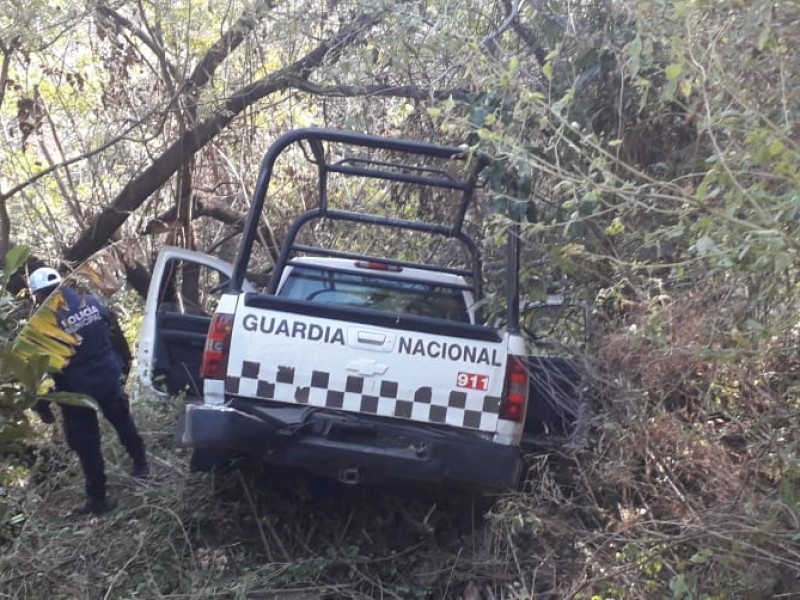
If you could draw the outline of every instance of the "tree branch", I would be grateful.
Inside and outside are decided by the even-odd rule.
[[[242,231],[247,214],[231,208],[232,201],[227,203],[198,200],[195,212],[192,214],[193,219],[204,217],[211,218],[230,226],[236,232]],[[179,222],[178,207],[173,207],[150,220],[143,229],[142,234],[147,235],[165,232],[169,229],[169,225]],[[280,251],[280,246],[270,225],[265,222],[259,229],[261,239],[269,253],[273,263],[277,262]]]
[[[40,171],[25,181],[15,186],[6,192],[0,192],[0,201],[3,201],[22,191],[35,183],[42,178],[48,176],[58,169],[67,167],[78,162],[85,160],[103,152],[117,143],[126,138],[129,133],[137,128],[157,110],[153,109],[139,121],[131,124],[119,135],[98,147],[65,160]]]
[[[539,42],[535,33],[529,28],[521,23],[519,16],[519,10],[521,3],[515,7],[510,0],[503,0],[503,5],[508,16],[504,25],[507,23],[514,31],[526,44],[533,52],[540,66],[544,66],[547,54]],[[536,2],[535,5],[539,11],[541,9]]]
[[[306,80],[299,79],[291,83],[294,89],[318,96],[339,97],[345,97],[372,96],[406,98],[418,100],[445,100],[451,97],[460,100],[466,100],[470,92],[465,88],[456,88],[448,90],[437,90],[415,85],[394,86],[384,85],[373,85],[355,86],[349,85],[321,86]]]
[[[503,22],[496,30],[490,33],[483,38],[479,45],[482,48],[491,55],[496,51],[501,51],[501,47],[498,38],[502,36],[511,26],[513,22],[518,20],[520,8],[522,4],[525,0],[518,0],[516,5],[511,4],[509,0],[503,2],[507,15]]]
[[[7,196],[0,193],[0,257],[4,257],[10,247],[10,238],[11,224],[7,204]],[[2,54],[2,63],[0,63],[0,107],[2,107],[4,101],[11,58],[15,45],[15,41],[13,41],[7,46],[0,41],[0,51]]]
[[[0,52],[2,55],[2,63],[0,63],[0,108],[3,105],[6,91],[6,87],[12,54],[16,48],[17,42],[15,37],[7,46],[0,40]]]
[[[0,201],[0,257],[5,257],[5,255],[10,248],[10,238],[11,224],[7,206],[7,199],[3,198]]]
[[[361,16],[345,26],[331,39],[322,43],[302,58],[288,66],[242,88],[229,97],[221,108],[212,113],[207,119],[188,131],[172,144],[147,168],[125,186],[106,208],[99,213],[92,224],[84,230],[77,240],[65,253],[65,259],[72,261],[82,261],[101,248],[109,238],[146,199],[157,190],[192,156],[209,142],[245,109],[266,96],[289,88],[299,80],[306,79],[312,71],[326,62],[335,62],[340,57],[341,52],[381,18],[382,13],[369,13]]]
[[[129,19],[110,7],[101,4],[96,7],[99,14],[111,21],[116,25],[129,31],[149,48],[158,59],[163,71],[167,84],[178,79],[178,74],[175,68],[167,59],[163,46],[148,35],[139,27]]]
[[[186,82],[188,87],[195,89],[202,87],[210,80],[216,70],[222,63],[244,40],[249,33],[255,28],[261,13],[273,8],[276,3],[272,0],[264,0],[249,11],[245,11],[229,29],[207,50],[205,55],[196,66]]]

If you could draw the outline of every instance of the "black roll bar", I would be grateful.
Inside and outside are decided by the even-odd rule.
[[[443,236],[460,242],[471,258],[471,270],[456,270],[441,266],[431,266],[376,257],[363,257],[398,265],[412,266],[428,270],[463,274],[472,276],[476,299],[480,299],[482,294],[482,277],[480,251],[474,240],[463,232],[463,223],[474,194],[481,170],[492,162],[484,153],[470,153],[463,148],[389,138],[332,129],[305,128],[291,131],[279,137],[269,148],[264,156],[243,230],[243,237],[228,288],[240,292],[246,275],[246,268],[257,234],[275,164],[280,154],[291,145],[296,143],[308,145],[312,156],[305,157],[317,167],[319,180],[318,205],[298,216],[290,228],[271,277],[267,293],[275,293],[285,266],[293,254],[299,251],[318,255],[354,258],[354,254],[330,249],[316,248],[296,243],[296,238],[304,224],[321,218],[408,230]],[[383,216],[328,208],[328,173],[385,180],[460,191],[461,195],[453,223],[448,225],[398,219]],[[442,170],[404,163],[348,157],[332,162],[326,161],[324,144],[331,143],[390,151],[413,156],[424,156],[442,159],[473,159],[474,163],[466,179],[457,179]],[[511,309],[512,302],[517,307],[518,302],[509,297],[509,317],[513,311],[517,316],[513,322],[518,326],[518,309]],[[518,283],[508,281],[509,295],[517,290]],[[518,250],[509,249],[509,259],[515,264],[514,257]],[[516,279],[516,264],[514,270],[509,272],[509,279]],[[510,237],[516,239],[514,232]]]

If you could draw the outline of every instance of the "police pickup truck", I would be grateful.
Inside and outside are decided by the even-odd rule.
[[[193,468],[206,469],[227,454],[247,454],[271,463],[305,469],[347,484],[412,481],[454,484],[494,490],[516,486],[522,467],[521,439],[526,415],[529,382],[525,340],[519,332],[516,237],[512,226],[506,257],[508,314],[502,330],[481,324],[482,273],[478,246],[464,227],[486,157],[465,154],[463,149],[330,130],[302,129],[283,135],[266,152],[234,264],[175,248],[163,249],[155,266],[146,315],[139,346],[139,378],[166,394],[185,393],[200,399],[186,405],[181,442],[193,450]],[[290,226],[264,290],[250,282],[267,200],[276,202],[270,185],[278,158],[285,155],[306,159],[317,168],[316,199]],[[327,184],[332,177],[365,181],[371,194],[391,191],[393,206],[413,198],[431,200],[430,189],[456,197],[447,224],[414,218],[435,213],[440,220],[445,211],[404,205],[399,217],[383,209],[369,213],[335,206]],[[386,256],[395,244],[366,244],[351,236],[345,249],[307,243],[329,222],[343,223],[345,232],[360,226],[454,242],[459,252],[446,254],[444,262],[421,261],[410,245]],[[467,172],[462,178],[447,170],[454,163]]]

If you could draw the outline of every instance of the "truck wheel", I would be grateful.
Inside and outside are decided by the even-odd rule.
[[[228,463],[229,455],[226,451],[213,448],[198,448],[193,450],[190,459],[189,467],[191,472],[209,472],[223,467]]]

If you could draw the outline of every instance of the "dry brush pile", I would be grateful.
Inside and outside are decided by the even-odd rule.
[[[126,478],[117,443],[105,442],[114,494],[122,501],[119,509],[104,517],[74,520],[65,515],[80,495],[81,480],[75,462],[58,441],[44,444],[26,479],[5,490],[5,501],[20,518],[4,535],[0,593],[7,598],[465,598],[790,598],[798,587],[800,561],[796,443],[797,417],[795,398],[798,363],[776,347],[786,339],[772,339],[773,351],[731,356],[741,350],[729,334],[728,317],[702,293],[629,313],[627,327],[601,341],[604,388],[586,447],[570,453],[530,457],[528,479],[524,491],[487,500],[452,491],[343,488],[294,473],[266,471],[250,464],[212,477],[188,473],[186,456],[171,446],[175,410],[139,404],[138,411],[154,457],[155,475],[146,485]]]

